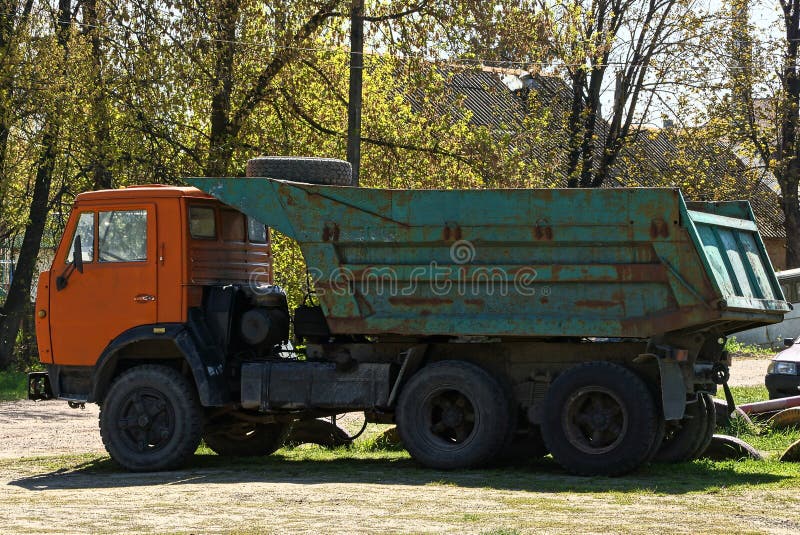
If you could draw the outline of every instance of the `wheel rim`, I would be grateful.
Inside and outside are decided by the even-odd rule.
[[[625,438],[629,423],[629,416],[625,405],[615,393],[608,389],[596,386],[589,386],[578,390],[568,399],[562,415],[562,426],[570,443],[582,452],[595,455],[607,453],[617,447]]]
[[[167,396],[157,390],[150,388],[141,388],[132,392],[124,399],[117,425],[126,448],[142,453],[160,450],[168,443],[174,434],[176,421],[173,408]]]
[[[429,395],[424,404],[423,408],[426,419],[426,426],[432,436],[438,440],[449,445],[459,445],[469,440],[476,428],[476,413],[472,402],[462,393],[453,389],[443,389]]]

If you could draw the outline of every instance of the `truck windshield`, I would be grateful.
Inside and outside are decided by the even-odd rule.
[[[147,227],[147,210],[120,210],[122,211],[99,212],[99,261],[104,262],[129,262],[146,261]]]

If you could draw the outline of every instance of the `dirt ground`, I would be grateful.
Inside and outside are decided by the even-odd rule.
[[[401,452],[382,457],[323,458],[288,452],[251,464],[228,461],[212,455],[198,455],[190,469],[154,474],[130,474],[118,470],[105,455],[97,428],[97,407],[70,410],[64,402],[0,402],[0,524],[4,533],[483,533],[488,534],[581,532],[586,533],[800,533],[800,468],[790,475],[777,475],[753,463],[722,469],[699,463],[678,479],[669,467],[651,467],[625,479],[567,477],[551,460],[520,468],[443,473],[419,468]],[[733,384],[761,384],[768,360],[741,359],[732,367]]]

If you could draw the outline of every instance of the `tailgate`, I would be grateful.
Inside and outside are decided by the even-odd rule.
[[[703,202],[687,203],[687,216],[707,272],[711,277],[728,309],[757,310],[786,312],[792,308],[785,300],[765,248],[758,231],[752,211],[746,201],[727,202]]]

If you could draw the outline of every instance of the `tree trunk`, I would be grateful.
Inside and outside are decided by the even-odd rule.
[[[784,197],[782,201],[782,207],[784,214],[784,228],[787,236],[786,243],[786,268],[789,269],[800,267],[800,206],[798,205],[797,186],[795,186],[795,196]]]
[[[572,94],[571,110],[568,121],[569,151],[567,165],[568,187],[574,188],[579,186],[579,180],[581,157],[581,145],[583,137],[583,110],[584,108],[583,87],[585,83],[585,72],[579,69],[571,76]]]
[[[49,130],[44,135],[42,141],[43,150],[39,157],[32,201],[28,220],[13,277],[3,311],[4,315],[0,324],[0,369],[5,369],[13,361],[14,349],[21,322],[25,313],[26,305],[29,301],[33,275],[35,270],[46,220],[51,181],[57,153],[56,148],[58,136],[57,127],[52,123],[47,126]]]
[[[37,162],[37,169],[29,215],[13,278],[3,310],[4,315],[0,320],[0,369],[6,368],[14,360],[14,349],[21,322],[30,298],[30,293],[47,216],[51,182],[56,159],[60,119],[57,110],[46,115],[41,145],[42,149]],[[71,0],[59,0],[59,10],[56,29],[57,39],[64,52],[63,61],[66,61],[67,45],[71,19]]]
[[[777,149],[777,165],[775,171],[781,189],[782,199],[781,203],[784,215],[784,226],[787,236],[786,269],[800,267],[800,206],[798,202],[798,185],[800,181],[800,155],[798,155],[798,121],[800,117],[800,78],[798,78],[798,41],[800,37],[800,0],[792,0],[784,4],[784,18],[787,41],[785,63],[782,74],[782,83],[786,96],[782,108],[779,143]]]
[[[94,87],[91,100],[92,147],[91,148],[93,189],[109,189],[113,187],[113,175],[110,166],[109,144],[110,140],[110,124],[107,93],[103,71],[103,53],[101,39],[99,34],[101,26],[99,19],[98,0],[85,0],[84,7],[85,32],[90,37]]]
[[[212,96],[211,109],[209,154],[205,170],[206,176],[223,176],[227,175],[234,149],[233,145],[235,137],[232,131],[230,118],[233,81],[233,68],[235,48],[236,29],[240,8],[240,0],[220,0],[217,25],[219,30],[216,36],[215,47],[216,57],[214,75],[214,82],[216,86]]]

